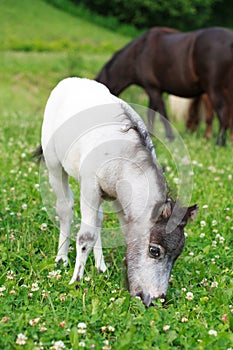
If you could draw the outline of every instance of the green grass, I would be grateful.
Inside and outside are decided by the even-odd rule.
[[[130,297],[125,284],[124,247],[104,249],[106,261],[109,268],[105,276],[97,273],[91,256],[86,267],[85,277],[77,290],[68,285],[74,267],[75,251],[70,251],[70,268],[59,271],[54,265],[58,239],[58,228],[46,213],[38,185],[40,181],[38,165],[31,159],[31,152],[40,143],[40,130],[44,106],[52,87],[62,78],[71,75],[93,78],[104,63],[116,49],[125,44],[129,38],[110,32],[62,12],[41,1],[0,1],[1,32],[0,81],[1,110],[0,137],[1,191],[0,214],[0,297],[1,301],[0,332],[0,349],[39,349],[42,342],[44,349],[57,348],[52,342],[62,341],[68,349],[81,349],[81,341],[85,342],[86,348],[123,350],[132,349],[181,349],[216,350],[233,348],[233,310],[232,253],[233,248],[232,161],[232,146],[229,141],[227,148],[219,148],[214,145],[215,140],[205,141],[203,137],[203,127],[194,135],[186,134],[183,123],[176,125],[187,147],[193,164],[193,186],[191,203],[198,203],[200,208],[197,219],[186,227],[187,239],[184,251],[174,266],[169,287],[167,308],[145,308],[141,301]],[[173,188],[177,173],[173,159],[162,145],[158,145],[157,151],[160,161],[166,165],[166,178]],[[122,95],[125,100],[145,105],[148,101],[140,88],[132,87]],[[108,214],[104,226],[116,231],[117,223],[114,215]],[[17,336],[21,333],[27,337],[25,345],[16,345]],[[79,322],[87,324],[86,333],[80,334]],[[193,300],[186,300],[186,292],[193,292]],[[58,271],[58,277],[48,278],[53,270]],[[78,198],[76,194],[76,217],[79,210]],[[217,336],[209,334],[210,330],[217,331]],[[69,43],[67,47],[57,44],[62,42]],[[41,42],[39,51],[36,43]],[[25,42],[29,47],[26,52]],[[75,241],[71,245],[75,249]]]

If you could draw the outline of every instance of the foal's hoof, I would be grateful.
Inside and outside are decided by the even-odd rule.
[[[68,265],[68,257],[64,255],[60,255],[56,257],[55,261],[56,265],[61,265],[62,263],[64,267],[67,267]]]

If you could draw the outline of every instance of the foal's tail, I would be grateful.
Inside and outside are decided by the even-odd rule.
[[[43,150],[41,145],[39,145],[34,152],[33,151],[32,157],[37,159],[39,163],[41,160],[44,160],[43,154]]]

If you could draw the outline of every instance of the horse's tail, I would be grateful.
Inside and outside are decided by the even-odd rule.
[[[34,152],[33,151],[32,157],[37,159],[39,161],[44,160],[43,153],[42,145],[39,145]]]

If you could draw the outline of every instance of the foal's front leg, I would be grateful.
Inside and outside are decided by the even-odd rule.
[[[95,266],[100,272],[105,272],[107,268],[104,261],[103,251],[102,250],[101,233],[103,218],[103,211],[101,206],[100,206],[98,214],[97,229],[97,239],[94,248]]]
[[[81,226],[77,236],[76,245],[76,259],[74,272],[70,284],[76,281],[79,281],[83,276],[85,264],[90,252],[93,248],[97,241],[98,235],[98,223],[99,219],[98,217],[99,213],[100,199],[99,195],[96,193],[96,189],[89,184],[84,186],[88,193],[85,193],[85,198],[81,195],[80,203],[81,209],[82,220],[81,221]]]

